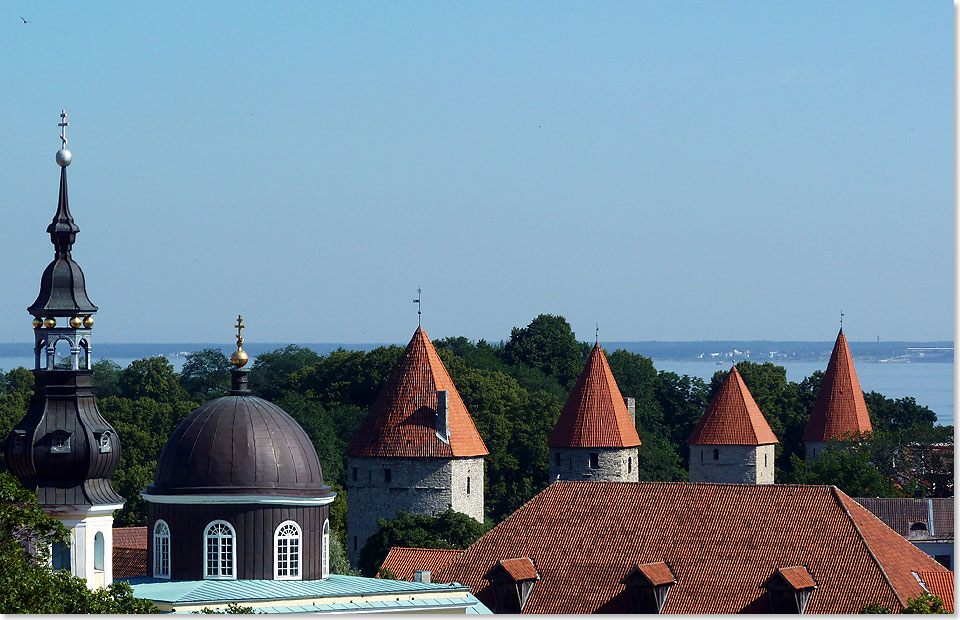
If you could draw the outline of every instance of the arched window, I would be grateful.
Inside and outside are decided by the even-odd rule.
[[[104,571],[104,556],[105,546],[103,532],[96,532],[94,539],[94,571]]]
[[[153,577],[170,579],[170,529],[164,520],[157,520],[154,528],[153,561]]]
[[[321,577],[325,578],[329,577],[330,571],[330,531],[329,520],[325,520],[323,527],[322,544],[323,548],[322,553],[322,568]]]
[[[301,580],[301,529],[295,521],[285,521],[277,527],[275,534],[275,579],[282,580]]]
[[[204,579],[236,579],[235,554],[235,536],[233,527],[226,521],[218,520],[210,523],[205,530],[205,568]]]

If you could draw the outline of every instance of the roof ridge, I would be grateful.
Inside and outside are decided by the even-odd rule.
[[[882,564],[876,556],[857,524],[849,510],[839,495],[839,488],[834,485],[830,485],[829,487],[834,498],[845,515],[849,519],[852,526],[858,537],[863,544],[871,558],[878,568],[885,582],[894,595],[896,599],[902,607],[906,607],[906,603],[892,583]],[[875,516],[866,511],[871,516]]]

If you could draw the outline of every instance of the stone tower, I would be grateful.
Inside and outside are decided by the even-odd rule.
[[[841,328],[819,390],[811,416],[803,436],[805,447],[805,460],[809,463],[816,459],[828,442],[859,436],[872,432],[872,427],[869,415],[845,335]]]
[[[484,457],[488,451],[440,358],[424,330],[418,327],[397,365],[348,447],[347,487],[348,491],[348,557],[355,567],[368,537],[377,531],[376,519],[394,519],[398,510],[425,515],[437,515],[451,508],[482,522],[484,517]]]
[[[548,440],[550,465],[550,482],[558,479],[570,480],[638,481],[637,465],[638,449],[641,443],[636,429],[632,398],[624,400],[601,347],[596,344],[568,399]]]
[[[774,446],[778,441],[746,386],[737,368],[733,366],[688,439],[690,449],[689,482],[711,482],[765,484],[774,484]]]
[[[55,157],[61,168],[59,198],[56,214],[47,229],[55,249],[54,259],[42,273],[39,296],[27,310],[33,317],[35,344],[34,392],[25,418],[16,425],[6,440],[5,455],[9,468],[25,487],[36,492],[42,509],[65,525],[70,532],[69,545],[55,545],[52,551],[53,566],[83,578],[91,588],[109,585],[112,581],[112,535],[113,513],[124,505],[124,500],[111,488],[110,479],[120,459],[120,442],[115,432],[99,413],[92,389],[91,351],[93,315],[98,309],[87,297],[83,272],[71,256],[76,234],[80,231],[69,210],[66,170],[72,159],[70,152],[63,147]],[[66,128],[65,112],[60,126]]]

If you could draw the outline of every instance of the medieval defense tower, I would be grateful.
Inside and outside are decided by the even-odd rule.
[[[484,457],[488,452],[458,392],[425,331],[418,327],[392,374],[348,447],[348,556],[354,567],[368,538],[377,531],[377,519],[395,519],[397,510],[432,516],[453,509],[482,522],[484,518]]]
[[[112,581],[112,534],[113,512],[123,507],[124,501],[111,487],[110,479],[120,459],[120,442],[115,432],[99,413],[92,389],[91,351],[93,315],[98,309],[87,297],[83,272],[71,255],[78,228],[69,210],[66,169],[72,160],[65,135],[61,133],[62,147],[55,156],[60,169],[60,185],[57,211],[47,230],[55,249],[54,258],[42,273],[39,295],[28,311],[33,317],[35,344],[34,392],[26,416],[15,427],[7,439],[5,453],[9,468],[25,487],[36,492],[43,510],[63,523],[70,532],[70,544],[55,545],[52,551],[54,568],[66,570],[84,579],[91,588],[109,585]],[[61,128],[68,126],[62,111]]]
[[[548,440],[550,467],[550,480],[588,480],[634,482],[638,480],[638,448],[641,444],[635,425],[634,398],[623,398],[601,347],[596,344],[568,399]]]
[[[729,372],[687,441],[690,447],[689,464],[689,481],[761,484],[774,484],[775,445],[778,441],[735,366]]]
[[[811,416],[803,436],[805,447],[805,460],[809,463],[817,458],[828,442],[855,438],[873,431],[869,415],[846,338],[841,327],[818,393]]]

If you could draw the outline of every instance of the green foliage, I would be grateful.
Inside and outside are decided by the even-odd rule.
[[[891,614],[892,612],[891,608],[878,603],[870,603],[861,608],[859,614]]]
[[[121,392],[119,380],[122,369],[118,364],[111,360],[107,359],[103,359],[93,363],[92,368],[93,373],[92,378],[95,393],[98,398],[105,398],[109,396],[120,396]]]
[[[225,395],[231,386],[230,372],[231,364],[229,360],[219,349],[207,348],[187,355],[186,360],[180,374],[180,382],[191,400],[202,402]]]
[[[36,614],[83,614],[156,613],[156,609],[151,601],[133,597],[130,585],[124,582],[117,582],[107,587],[89,591],[85,581],[66,572],[53,570],[48,564],[50,545],[69,541],[69,533],[58,521],[44,514],[38,505],[36,495],[22,488],[14,477],[8,474],[0,474],[0,613],[7,614],[31,613]]]
[[[943,601],[939,597],[928,592],[925,592],[918,596],[907,600],[907,606],[903,609],[901,613],[908,614],[947,614],[951,613],[945,607]]]
[[[395,519],[391,521],[378,519],[378,531],[370,537],[360,553],[359,567],[363,575],[375,576],[391,547],[398,546],[446,549],[464,549],[481,537],[491,527],[450,509],[437,517],[410,514],[399,510]]]
[[[805,468],[799,457],[795,455],[793,482],[805,484],[835,485],[850,497],[893,497],[897,495],[896,489],[892,482],[881,474],[870,460],[869,449],[832,445],[823,451],[811,465]]]
[[[186,392],[180,385],[179,377],[174,368],[166,358],[161,356],[135,360],[125,369],[120,372],[119,381],[120,392],[123,397],[130,399],[148,398],[160,403],[170,404],[186,400],[188,396]]]
[[[253,372],[250,373],[249,384],[251,390],[254,394],[272,402],[276,402],[284,392],[291,389],[291,380],[294,373],[300,369],[315,364],[321,360],[320,356],[310,349],[300,347],[296,345],[289,345],[283,349],[263,353],[258,355],[252,367]]]
[[[890,399],[874,391],[869,393],[864,393],[865,399],[874,431],[899,431],[918,426],[932,427],[936,423],[936,414],[926,406],[919,405],[913,397]]]
[[[20,366],[6,373],[0,372],[0,439],[5,440],[15,426],[26,414],[29,402],[33,392],[33,374]],[[6,471],[4,451],[0,451],[0,471]]]
[[[398,580],[397,576],[389,569],[385,568],[380,568],[377,576],[381,579]]]
[[[344,538],[338,534],[334,533],[330,538],[330,571],[334,574],[359,576],[360,572],[351,568],[347,554],[343,542]]]
[[[511,337],[503,349],[503,360],[511,366],[526,365],[556,379],[563,388],[570,389],[583,367],[590,347],[584,348],[577,340],[569,324],[564,317],[542,313],[525,328],[512,328]]]

